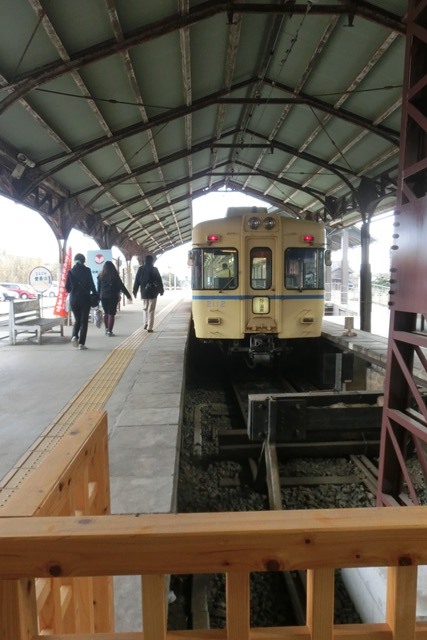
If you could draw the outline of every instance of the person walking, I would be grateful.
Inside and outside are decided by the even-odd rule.
[[[87,333],[89,316],[91,305],[91,294],[97,296],[97,292],[95,284],[93,280],[91,269],[85,266],[85,257],[82,253],[77,253],[74,258],[74,266],[68,271],[65,286],[66,291],[70,294],[70,306],[75,319],[73,327],[71,341],[72,345],[80,350],[87,350],[85,345]]]
[[[98,294],[103,308],[104,314],[105,333],[109,336],[114,336],[113,330],[117,308],[119,301],[121,291],[129,300],[133,300],[131,296],[120,277],[115,265],[110,261],[106,261],[103,268],[98,276]]]
[[[144,328],[149,332],[153,332],[154,319],[157,300],[157,295],[164,295],[164,288],[162,279],[158,270],[154,265],[154,260],[152,254],[145,257],[144,265],[139,267],[135,279],[133,287],[133,294],[136,299],[138,290],[141,290],[141,295],[143,302],[143,307],[145,314],[145,321]]]

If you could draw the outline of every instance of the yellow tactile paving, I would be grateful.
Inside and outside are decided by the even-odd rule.
[[[9,496],[18,489],[21,483],[46,457],[55,447],[64,435],[72,426],[80,414],[89,411],[100,410],[104,407],[139,347],[149,335],[141,328],[136,331],[115,348],[86,383],[75,395],[55,419],[3,479],[0,485],[0,509],[7,501]],[[175,301],[156,314],[156,327],[175,307],[179,301]]]

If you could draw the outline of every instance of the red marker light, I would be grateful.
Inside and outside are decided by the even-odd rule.
[[[212,234],[207,236],[207,242],[212,243],[217,242],[220,240],[220,236],[215,234]]]
[[[314,236],[310,235],[304,235],[303,238],[303,242],[310,243],[314,242]]]

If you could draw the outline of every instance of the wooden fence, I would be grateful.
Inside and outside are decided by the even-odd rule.
[[[382,508],[364,509],[233,513],[148,515],[140,517],[124,516],[0,518],[0,578],[16,581],[23,587],[17,592],[14,620],[8,617],[12,626],[1,637],[16,640],[44,637],[33,628],[30,634],[16,625],[16,620],[31,620],[32,600],[26,597],[28,581],[36,577],[48,580],[59,575],[63,584],[78,576],[141,575],[144,633],[107,633],[70,636],[64,633],[54,634],[55,640],[121,640],[207,639],[318,640],[342,639],[363,640],[426,640],[427,622],[416,622],[417,565],[427,563],[427,507]],[[227,630],[167,631],[166,600],[166,575],[182,573],[226,573]],[[269,629],[250,629],[250,599],[249,580],[251,572],[307,570],[307,622],[304,626]],[[337,567],[388,566],[387,609],[384,623],[378,624],[334,625],[334,574]],[[2,602],[3,613],[8,604]]]
[[[0,640],[40,640],[47,636],[57,640],[427,640],[427,622],[416,621],[417,574],[419,565],[427,564],[427,507],[416,507],[195,514],[172,514],[133,516],[108,516],[108,459],[105,415],[89,414],[45,458],[42,464],[6,500],[0,512]],[[226,629],[167,631],[167,576],[171,574],[219,574],[226,575]],[[250,628],[250,574],[255,571],[307,571],[306,625],[274,628]],[[377,624],[334,624],[334,596],[335,570],[340,567],[388,566],[387,605],[384,622]],[[111,575],[140,575],[142,583],[143,632],[114,632],[112,617]]]
[[[95,514],[106,515],[110,513],[107,417],[105,412],[93,412],[82,415],[68,432],[60,436],[45,435],[40,437],[0,484],[0,514],[2,524],[18,517],[28,516],[28,523],[32,522],[32,517],[50,516],[77,516],[82,519]],[[1,640],[29,639],[38,633],[42,636],[48,636],[54,633],[109,631],[113,630],[112,579],[107,577],[70,578],[69,576],[53,577],[53,573],[47,576],[29,576],[23,580],[8,580],[0,570],[0,636]]]

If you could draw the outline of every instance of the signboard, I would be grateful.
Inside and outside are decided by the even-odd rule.
[[[53,315],[63,317],[68,317],[68,313],[66,307],[66,303],[67,293],[65,289],[65,285],[68,271],[71,267],[72,257],[72,252],[71,248],[68,248],[64,261],[60,278],[57,298],[54,309]]]
[[[49,269],[45,267],[41,266],[33,269],[30,273],[29,278],[29,282],[32,287],[39,293],[44,293],[48,289],[49,289],[52,283],[52,275]]]
[[[97,278],[99,274],[103,268],[106,261],[112,261],[112,250],[91,250],[87,252],[87,256],[86,265],[91,269],[92,275],[96,285]]]

